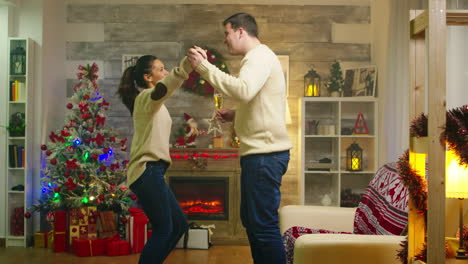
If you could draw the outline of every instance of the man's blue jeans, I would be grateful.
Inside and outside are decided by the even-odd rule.
[[[283,245],[278,223],[278,210],[281,199],[280,189],[282,177],[287,170],[290,157],[289,150],[273,153],[249,155],[241,157],[241,218],[243,225],[246,229],[251,249],[251,253],[255,264],[283,264],[286,262],[285,257],[285,250]]]
[[[152,226],[153,234],[147,241],[139,259],[139,264],[162,264],[165,259],[174,248],[178,241],[188,228],[187,220],[178,202],[170,189],[165,182],[164,175],[169,164],[161,160],[156,162],[147,162],[146,169],[142,175],[135,182],[130,185],[130,189],[136,194],[140,203]]]

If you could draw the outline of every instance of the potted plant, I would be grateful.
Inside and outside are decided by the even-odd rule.
[[[21,137],[25,136],[25,114],[21,112],[17,112],[13,114],[12,114],[10,118],[9,126],[7,128],[9,132],[10,137]]]
[[[327,84],[327,89],[330,96],[335,97],[339,97],[341,93],[344,84],[344,80],[343,80],[341,67],[339,61],[334,61],[336,62],[331,65],[330,72],[330,79]]]

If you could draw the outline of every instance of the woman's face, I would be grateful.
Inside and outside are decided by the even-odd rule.
[[[161,80],[170,73],[166,70],[164,65],[161,60],[157,59],[153,61],[152,69],[150,74],[145,74],[146,80],[149,87],[150,88],[151,88],[155,87],[156,83]]]

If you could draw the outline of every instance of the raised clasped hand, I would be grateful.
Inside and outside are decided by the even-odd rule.
[[[207,59],[207,55],[206,50],[204,50],[201,48],[197,46],[194,46],[188,50],[188,55],[187,53],[188,59],[193,69],[195,69],[200,65],[202,61]]]

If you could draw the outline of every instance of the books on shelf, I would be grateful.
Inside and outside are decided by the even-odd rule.
[[[21,82],[17,80],[13,80],[15,81],[10,81],[10,101],[14,102],[19,101],[20,101],[24,102],[26,99],[26,87],[24,82]]]
[[[8,152],[9,160],[9,167],[12,168],[24,168],[25,162],[25,153],[24,146],[19,146],[15,144],[10,144],[9,147],[9,154]]]

